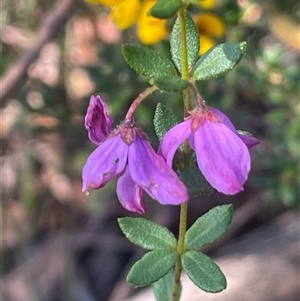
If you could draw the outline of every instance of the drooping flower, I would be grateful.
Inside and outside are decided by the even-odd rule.
[[[132,122],[126,121],[120,124],[118,128],[111,132],[103,141],[101,135],[111,127],[111,119],[103,118],[108,116],[105,104],[100,97],[95,97],[88,108],[88,112],[93,118],[86,116],[86,120],[94,120],[90,123],[89,130],[89,135],[91,130],[93,133],[91,141],[99,145],[95,151],[89,156],[83,170],[83,184],[82,191],[87,192],[89,188],[98,189],[105,186],[107,182],[119,174],[116,191],[118,198],[125,209],[139,213],[144,213],[146,209],[143,199],[142,200],[144,190],[154,199],[163,204],[171,204],[175,205],[180,204],[188,200],[188,193],[186,188],[177,175],[168,165],[163,158],[154,151],[142,130]],[[102,114],[93,114],[93,110],[98,110],[102,107]],[[100,126],[105,129],[105,131],[91,128]],[[101,120],[97,121],[95,117],[100,117]],[[94,100],[98,103],[96,106]],[[97,135],[96,139],[93,135]]]
[[[113,22],[117,25],[119,29],[123,30],[127,29],[135,24],[137,25],[137,35],[141,42],[148,45],[155,44],[159,42],[164,39],[167,35],[167,24],[166,20],[156,18],[149,15],[148,16],[148,12],[154,4],[155,4],[156,0],[143,0],[145,1],[137,0],[85,0],[88,2],[95,4],[101,4],[106,6],[111,9],[111,17]]]
[[[218,110],[211,108],[206,108],[202,110],[198,109],[194,109],[186,120],[169,130],[162,139],[159,151],[166,159],[167,163],[172,166],[173,158],[178,147],[187,139],[191,147],[195,152],[198,166],[206,179],[217,191],[231,195],[243,190],[243,185],[247,179],[250,168],[250,156],[248,148],[253,146],[260,142],[256,138],[244,136],[239,134],[227,116]]]

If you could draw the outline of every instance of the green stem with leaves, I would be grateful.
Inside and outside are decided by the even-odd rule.
[[[175,268],[175,275],[171,301],[178,301],[180,292],[180,281],[182,269],[181,258],[185,251],[184,240],[186,231],[187,221],[188,202],[181,205],[180,214],[179,228],[179,232],[177,250],[179,257],[176,263]],[[179,22],[180,26],[181,46],[181,66],[182,78],[189,81],[188,62],[187,42],[186,35],[186,22],[185,18],[186,12],[186,8],[184,5],[180,10],[178,14]],[[190,106],[190,98],[189,87],[183,91],[184,115],[186,117],[188,113]],[[190,147],[188,141],[185,141],[184,146],[184,165],[187,166],[189,165],[190,151]]]

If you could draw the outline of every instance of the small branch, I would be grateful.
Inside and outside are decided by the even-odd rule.
[[[14,93],[17,87],[20,83],[26,76],[26,73],[29,66],[37,59],[42,48],[48,41],[58,35],[58,34],[68,19],[72,15],[76,2],[79,0],[61,0],[53,9],[46,18],[42,24],[37,34],[36,39],[31,48],[26,52],[23,55],[15,64],[11,66],[3,76],[0,81],[0,101],[1,105],[4,105],[5,101]]]

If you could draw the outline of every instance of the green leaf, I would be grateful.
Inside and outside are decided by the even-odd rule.
[[[231,204],[228,204],[215,207],[197,219],[194,224],[190,227],[186,233],[185,238],[185,247],[188,249],[198,249],[202,247],[206,246],[216,241],[222,237],[228,229],[231,223],[233,216],[233,207]]]
[[[158,0],[152,8],[150,9],[149,14],[157,18],[165,19],[173,17],[175,15],[182,5],[182,4],[181,0]]]
[[[123,217],[125,218],[118,218],[118,222],[120,227],[122,231],[129,240],[134,243],[142,247],[147,249],[162,248],[176,248],[176,244],[177,242],[174,234],[170,232],[167,228],[147,219],[139,218]]]
[[[246,50],[246,42],[238,43],[234,42],[232,43],[225,43],[218,45],[214,47],[203,55],[196,63],[194,68],[193,77],[196,80],[204,80],[221,76],[233,69],[237,65],[241,59]]]
[[[167,274],[158,281],[153,284],[154,293],[157,301],[170,301],[173,289],[174,281],[174,269],[171,269]],[[180,292],[176,301],[179,301],[181,293],[181,281],[180,283]]]
[[[180,78],[181,77],[167,76],[161,76],[153,79],[153,84],[157,86],[160,90],[174,92],[179,92],[188,87],[189,86],[189,82]]]
[[[149,285],[156,282],[168,273],[174,266],[178,258],[178,254],[174,250],[169,248],[163,249],[156,249],[145,254],[140,260],[135,263],[129,272],[126,280],[133,285],[138,286],[144,286]]]
[[[184,183],[188,189],[189,192],[191,196],[207,195],[211,194],[213,192],[213,188],[211,186],[206,180],[200,171],[200,170],[198,166],[194,166],[190,167],[186,167],[180,170],[179,171],[179,176]]]
[[[129,44],[124,44],[126,45],[122,45],[122,53],[124,58],[131,68],[135,70],[139,74],[150,78],[155,77],[166,75],[176,76],[176,70],[174,66],[171,61],[157,52],[145,46]]]
[[[187,13],[185,14],[186,24],[186,33],[187,43],[188,65],[189,69],[194,63],[198,56],[200,46],[199,41],[199,35],[198,30],[191,16]],[[171,33],[170,40],[171,53],[172,59],[176,66],[181,73],[181,39],[179,19],[177,18],[174,25]]]
[[[242,130],[237,130],[237,132],[241,135],[249,137],[253,137],[253,136],[250,132]]]
[[[219,292],[225,289],[227,285],[226,279],[224,275],[217,264],[212,261],[208,256],[198,251],[192,250],[185,253],[182,257],[182,264],[183,268],[188,276],[194,283],[197,286],[206,292],[214,293]]]
[[[156,134],[159,140],[160,141],[161,141],[166,132],[180,122],[176,115],[175,115],[164,106],[160,103],[158,103],[155,110],[154,119],[153,121]]]

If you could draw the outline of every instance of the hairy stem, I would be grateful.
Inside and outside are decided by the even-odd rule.
[[[175,301],[179,300],[180,288],[180,281],[182,268],[181,259],[181,255],[183,255],[185,251],[184,243],[184,239],[186,231],[187,218],[188,202],[185,202],[185,203],[181,205],[180,213],[179,234],[177,249],[178,254],[180,255],[176,263],[175,268],[175,275],[173,289],[171,301]]]
[[[187,48],[186,27],[186,22],[185,18],[186,8],[184,7],[182,8],[181,8],[178,14],[179,21],[180,27],[181,47],[181,68],[182,78],[186,80],[189,80],[188,66],[188,53]],[[187,116],[190,105],[189,103],[190,99],[189,88],[188,88],[184,90],[183,91],[184,112],[184,116]]]
[[[182,270],[181,257],[185,252],[184,241],[186,230],[187,222],[187,218],[188,202],[181,205],[180,216],[179,229],[179,233],[177,249],[179,256],[175,266],[175,275],[173,289],[171,299],[173,301],[179,300],[180,288],[180,282],[181,274]],[[180,26],[181,46],[181,66],[182,78],[189,81],[188,64],[187,40],[186,38],[186,22],[185,18],[186,8],[184,5],[180,10],[178,14],[179,22]],[[190,106],[190,98],[189,87],[183,91],[184,115],[186,117],[188,113]],[[189,165],[190,151],[190,147],[188,141],[185,141],[184,146],[184,165],[187,166]]]

